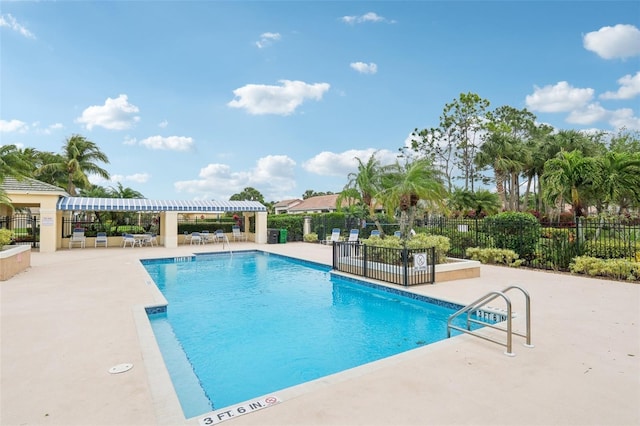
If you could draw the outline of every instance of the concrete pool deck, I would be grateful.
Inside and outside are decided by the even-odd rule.
[[[482,265],[481,277],[407,288],[413,292],[465,304],[493,290],[500,290],[515,283],[529,291],[532,301],[532,349],[523,346],[524,339],[514,336],[514,358],[504,355],[504,347],[466,334],[273,394],[282,398],[280,404],[226,421],[227,425],[640,425],[640,285],[569,275]],[[138,259],[182,256],[200,252],[222,251],[220,245],[177,247],[64,249],[54,253],[32,253],[30,269],[0,284],[1,357],[0,384],[0,425],[198,425],[197,418],[185,420],[152,337],[141,323],[141,307],[158,303],[159,297]],[[267,245],[232,243],[233,249],[257,249],[330,264],[332,248],[318,244],[296,243]],[[524,332],[523,300],[515,292],[511,297],[518,315],[513,323],[516,331]],[[133,363],[132,370],[119,374],[109,374],[109,368],[122,363]]]

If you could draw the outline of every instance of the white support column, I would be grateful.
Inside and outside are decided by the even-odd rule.
[[[163,244],[165,248],[174,248],[178,247],[178,212],[173,211],[167,212],[160,212],[160,244]]]
[[[40,238],[39,251],[42,253],[48,253],[55,252],[58,246],[59,235],[61,235],[62,213],[58,214],[54,205],[51,209],[50,205],[46,207],[40,206]]]
[[[267,212],[256,212],[255,227],[255,242],[261,244],[267,244]]]

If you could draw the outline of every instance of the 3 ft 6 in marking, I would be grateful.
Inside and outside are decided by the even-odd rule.
[[[202,426],[214,425],[226,420],[252,412],[269,407],[282,401],[276,396],[267,396],[267,397],[247,403],[225,408],[211,412],[206,416],[199,419],[199,424]]]

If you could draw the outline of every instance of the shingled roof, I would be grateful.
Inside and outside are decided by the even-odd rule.
[[[24,178],[20,180],[10,176],[6,176],[0,186],[6,193],[22,193],[26,192],[33,193],[57,193],[60,195],[68,196],[69,194],[63,189],[54,185],[53,185],[30,178]]]

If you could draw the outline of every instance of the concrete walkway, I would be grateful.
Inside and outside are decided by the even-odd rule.
[[[408,288],[418,293],[465,304],[490,291],[516,284],[528,290],[532,298],[533,349],[524,348],[522,338],[514,337],[514,357],[507,357],[503,347],[466,334],[276,393],[284,402],[228,421],[224,425],[614,425],[640,425],[640,285],[528,270],[483,266],[480,278]],[[0,425],[198,425],[198,419],[184,419],[141,306],[156,304],[162,299],[138,260],[142,258],[172,257],[207,251],[221,251],[220,245],[162,248],[94,248],[63,250],[53,253],[32,253],[32,268],[0,284],[1,356]],[[231,243],[235,250],[255,248],[328,264],[331,260],[331,247],[314,244],[299,243],[270,245]],[[513,299],[518,316],[513,325],[524,332],[523,302],[514,292]],[[123,374],[109,374],[109,368],[121,363],[133,363],[134,368]]]

